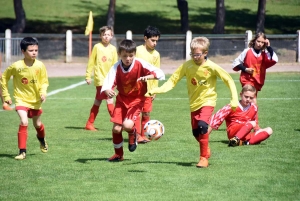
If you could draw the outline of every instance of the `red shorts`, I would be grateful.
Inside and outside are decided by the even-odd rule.
[[[140,115],[144,102],[141,102],[138,104],[128,108],[123,105],[122,103],[116,102],[114,111],[112,116],[110,120],[111,122],[122,125],[124,120],[126,119],[130,119],[136,123],[137,117]]]
[[[95,99],[100,101],[103,100],[109,99],[107,95],[103,92],[104,93],[100,93],[102,88],[102,86],[96,86],[96,92]]]
[[[42,113],[43,112],[42,109],[37,109],[39,110],[29,108],[24,106],[16,106],[16,111],[19,110],[23,110],[27,112],[27,117],[30,118],[31,118],[35,116],[40,116]]]
[[[153,100],[152,97],[146,97],[143,108],[142,107],[142,112],[151,112],[152,111],[152,107],[153,103],[152,105]]]
[[[229,139],[233,138],[236,134],[245,124],[240,124],[236,123],[238,124],[233,125],[228,128],[227,129],[227,133],[228,139]],[[241,139],[239,139],[243,141],[247,140],[247,141],[251,139],[251,137],[256,133],[252,132],[249,132],[245,137]]]
[[[205,106],[201,108],[196,111],[192,112],[191,113],[191,121],[192,129],[196,129],[198,128],[198,124],[199,120],[201,120],[207,123],[208,125],[210,120],[210,119],[214,110],[214,107],[210,106]]]

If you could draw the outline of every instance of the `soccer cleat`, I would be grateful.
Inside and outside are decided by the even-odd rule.
[[[46,141],[45,142],[45,143],[40,142],[40,148],[43,153],[47,153],[48,151],[48,145]]]
[[[206,159],[210,158],[211,154],[211,151],[209,147],[208,146],[206,158],[208,158]]]
[[[208,166],[208,159],[204,157],[200,157],[200,160],[196,167],[201,168],[207,168]]]
[[[128,134],[129,141],[128,148],[130,152],[134,152],[136,150],[137,146],[137,135],[135,131],[134,132],[133,134]]]
[[[229,142],[228,146],[231,147],[239,146],[240,141],[239,138],[237,138],[236,136],[232,138],[229,140]]]
[[[87,122],[86,125],[85,130],[96,131],[98,130],[94,127],[93,123]]]
[[[115,154],[107,160],[110,162],[119,162],[124,160],[123,156],[120,156],[116,154]]]
[[[138,134],[137,135],[137,141],[139,144],[143,144],[149,142],[151,141],[145,136],[142,136]]]
[[[17,156],[14,158],[17,160],[22,160],[26,158],[26,154],[27,153],[23,152],[21,153]]]
[[[2,107],[4,111],[5,110],[13,110],[7,103],[3,103]]]

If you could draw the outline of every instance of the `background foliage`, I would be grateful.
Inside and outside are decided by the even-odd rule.
[[[69,29],[76,33],[84,33],[88,17],[89,11],[93,11],[94,21],[94,33],[98,33],[98,28],[106,24],[106,18],[109,0],[105,0],[101,1],[97,0],[79,0],[65,1],[57,0],[45,1],[23,0],[23,4],[26,14],[27,21],[24,33],[64,33]],[[131,0],[116,1],[115,28],[116,34],[122,34],[131,29],[136,34],[141,34],[147,25],[151,25],[159,27],[163,34],[176,34],[180,33],[180,14],[177,5],[176,0],[154,0],[150,1],[146,0],[141,0],[137,1]],[[265,32],[268,34],[294,34],[300,27],[300,17],[299,13],[300,7],[300,0],[267,0],[266,11]],[[256,15],[258,4],[258,0],[225,0],[226,14],[225,30],[227,34],[241,33],[245,33],[245,30],[255,30],[256,22]],[[202,34],[210,34],[215,23],[215,1],[199,0],[188,0],[190,29],[193,33]],[[6,1],[0,5],[0,32],[3,32],[14,24],[15,17],[13,5],[13,1]]]

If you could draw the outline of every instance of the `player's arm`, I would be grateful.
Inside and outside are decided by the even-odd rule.
[[[47,89],[49,85],[48,77],[46,69],[47,68],[43,65],[41,72],[40,78],[41,86],[39,91],[42,103],[43,102],[45,102],[47,94]]]
[[[225,84],[230,90],[231,94],[231,99],[230,104],[232,109],[235,110],[236,107],[237,109],[238,103],[238,96],[236,86],[233,79],[232,78],[224,69],[218,66],[215,69],[216,74],[219,78],[223,79],[222,80]]]
[[[182,78],[185,74],[183,69],[183,65],[182,65],[178,68],[177,68],[170,78],[165,82],[162,86],[158,87],[152,89],[148,92],[150,96],[151,95],[161,93],[167,93],[165,92],[169,91],[175,87],[176,85]]]
[[[86,69],[85,80],[88,85],[92,84],[91,83],[91,78],[93,70],[94,69],[96,65],[97,53],[97,48],[98,47],[94,46],[92,52],[88,61],[88,64]]]
[[[212,132],[212,130],[218,130],[218,129],[222,124],[223,122],[226,118],[231,112],[232,110],[230,105],[225,105],[224,107],[220,109],[214,114],[212,116],[209,123],[209,128],[208,133]]]
[[[3,72],[2,77],[2,82],[1,86],[2,90],[2,94],[4,101],[5,102],[9,104],[12,104],[12,100],[8,91],[8,83],[10,79],[11,76],[13,75],[12,72],[14,69],[13,65],[10,66]]]
[[[249,49],[250,48],[245,48],[247,49],[244,49],[242,53],[235,59],[234,60],[232,64],[233,70],[236,71],[240,71],[240,70],[244,72],[246,72],[252,74],[253,72],[253,70],[250,70],[252,69],[245,66],[244,65],[244,60]]]
[[[108,97],[112,97],[116,95],[116,94],[113,89],[116,85],[115,81],[116,77],[117,68],[119,64],[119,62],[117,62],[109,71],[104,80],[103,83],[100,94],[101,93],[105,93]]]

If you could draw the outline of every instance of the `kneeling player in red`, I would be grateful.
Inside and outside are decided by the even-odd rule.
[[[230,105],[227,105],[222,108],[212,116],[210,123],[209,133],[214,129],[216,131],[225,119],[227,130],[227,134],[229,141],[228,146],[232,146],[251,145],[258,144],[263,141],[267,139],[273,132],[271,128],[269,127],[255,131],[256,132],[251,132],[257,124],[257,120],[256,115],[257,117],[258,107],[252,102],[255,100],[256,90],[252,85],[245,85],[242,89],[241,94],[240,92],[241,99],[239,102],[239,106],[234,112],[230,107]]]

